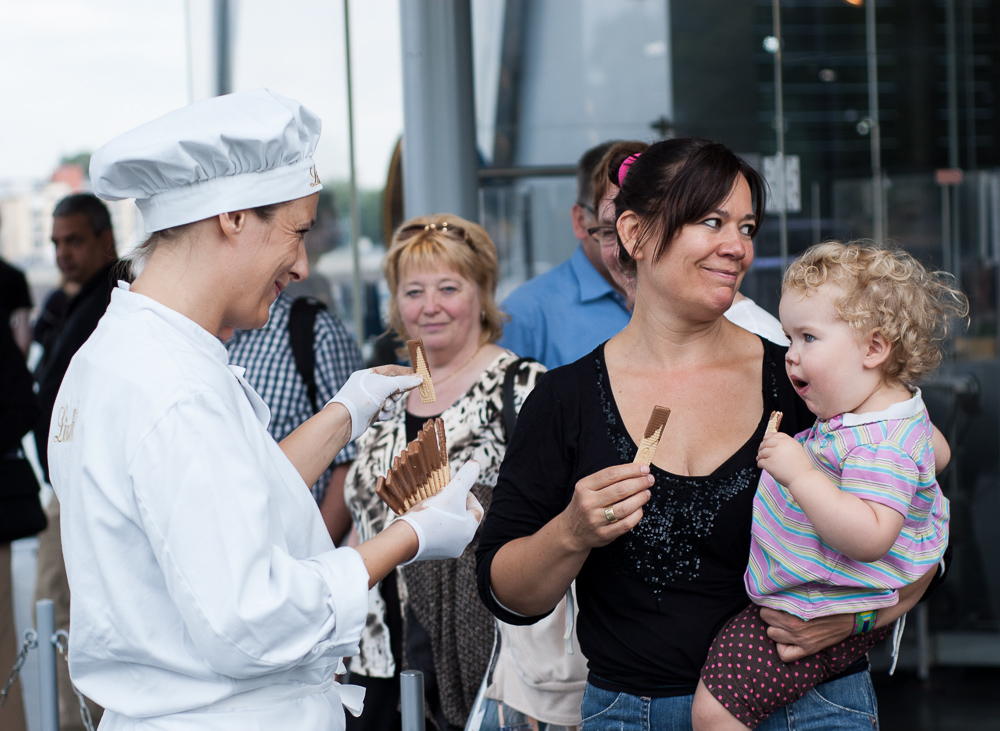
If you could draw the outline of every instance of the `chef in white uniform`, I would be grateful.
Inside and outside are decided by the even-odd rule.
[[[299,104],[263,89],[205,100],[166,115],[113,140],[92,156],[91,175],[96,194],[108,200],[135,198],[151,238],[138,252],[145,264],[131,287],[121,283],[96,331],[71,362],[57,398],[48,443],[52,482],[62,506],[62,537],[71,592],[70,673],[77,688],[106,708],[100,729],[239,729],[344,729],[344,706],[359,712],[364,691],[334,682],[343,658],[356,653],[367,612],[369,589],[397,565],[412,560],[458,556],[473,535],[483,510],[468,493],[479,471],[475,462],[463,467],[449,486],[357,549],[334,547],[309,489],[339,450],[421,380],[406,369],[356,372],[326,407],[278,445],[265,430],[270,414],[216,336],[222,329],[260,327],[267,321],[269,307],[284,286],[309,274],[302,237],[314,222],[320,180],[311,158],[319,135],[320,119]]]

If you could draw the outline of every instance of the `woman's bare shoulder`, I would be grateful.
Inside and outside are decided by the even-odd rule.
[[[723,352],[732,360],[734,366],[752,367],[758,371],[765,353],[764,342],[760,336],[732,323],[727,320],[723,320],[723,336],[727,345]]]

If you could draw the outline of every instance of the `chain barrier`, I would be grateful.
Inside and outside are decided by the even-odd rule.
[[[72,689],[78,700],[80,711],[80,716],[86,731],[94,731],[93,719],[83,694],[71,683]],[[68,666],[68,634],[66,630],[57,630],[53,637],[53,642],[57,650]]]
[[[30,629],[25,632],[24,642],[6,682],[0,692],[0,709],[6,702],[9,691],[17,680],[30,650],[38,648],[38,634],[34,629]],[[78,700],[80,709],[80,716],[86,731],[94,731],[93,719],[84,697],[76,687],[71,682],[71,687]],[[66,630],[57,630],[50,641],[68,665],[68,634]]]
[[[18,678],[30,650],[38,648],[37,633],[34,629],[30,629],[25,632],[22,648],[16,659],[12,669],[0,693],[0,709],[5,705],[9,691]]]

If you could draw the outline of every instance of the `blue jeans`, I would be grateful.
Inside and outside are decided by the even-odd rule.
[[[876,700],[869,673],[865,671],[822,684],[794,703],[778,711],[757,727],[761,731],[878,731]],[[691,731],[691,714],[692,696],[649,698],[602,690],[588,683],[581,708],[583,719],[581,731]]]
[[[500,731],[498,702],[490,699],[485,699],[484,702],[485,713],[481,724],[475,731]],[[564,726],[539,722],[538,726],[540,731],[565,731],[566,727]],[[513,716],[514,724],[524,718],[515,712],[511,714],[512,709],[505,706],[505,720],[509,725]]]

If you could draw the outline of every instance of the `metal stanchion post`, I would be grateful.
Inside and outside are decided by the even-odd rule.
[[[930,635],[927,603],[921,603],[916,606],[918,659],[917,674],[919,679],[925,682],[929,680],[931,665],[933,660],[932,649],[932,639]]]
[[[400,677],[401,689],[401,699],[402,731],[425,731],[424,704],[424,684],[422,671],[407,670],[402,672]]]
[[[52,640],[55,633],[54,604],[51,599],[41,599],[36,604],[36,616],[38,637],[39,673],[39,690],[41,705],[41,731],[58,731],[59,727],[58,699],[57,690],[56,650]]]

